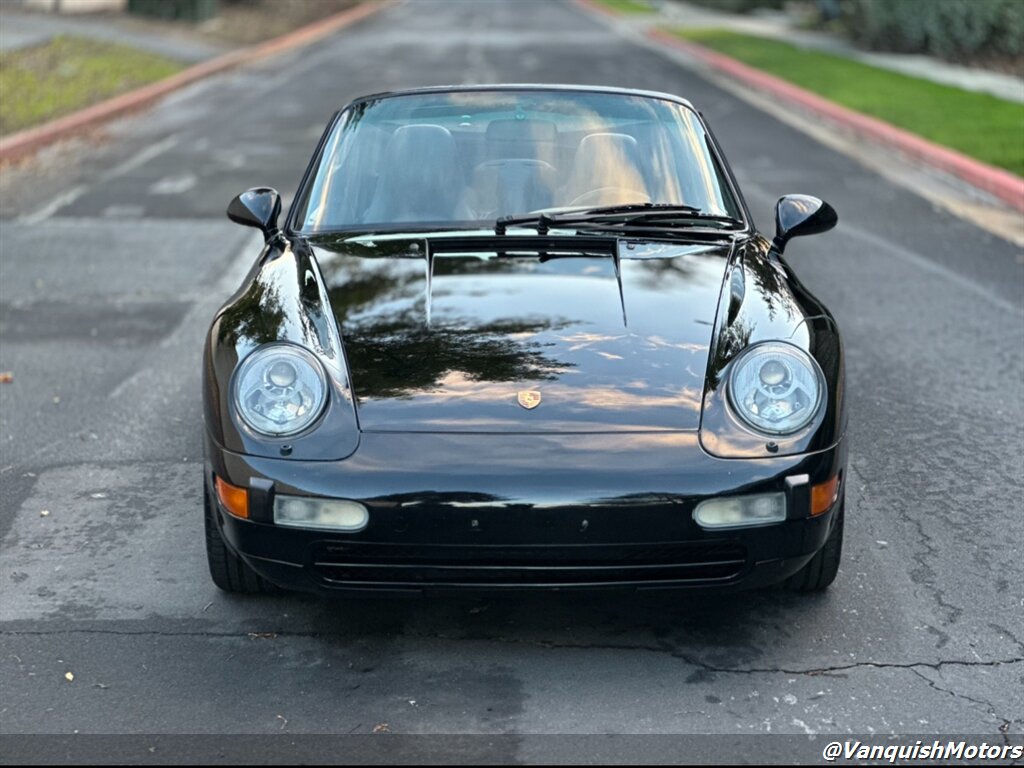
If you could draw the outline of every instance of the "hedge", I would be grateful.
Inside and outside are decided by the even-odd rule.
[[[1024,54],[1024,0],[846,0],[843,5],[847,29],[853,39],[864,46],[879,50],[925,53],[948,59],[991,57],[1018,57]]]
[[[784,5],[785,0],[689,0],[689,2],[724,12],[737,13],[747,13],[762,8],[781,9]]]

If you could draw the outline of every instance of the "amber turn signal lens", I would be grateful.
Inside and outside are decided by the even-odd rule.
[[[227,512],[238,518],[247,519],[249,515],[248,504],[248,493],[246,489],[230,484],[218,477],[215,480],[216,491],[220,502]]]
[[[812,486],[811,491],[811,516],[816,516],[827,512],[832,506],[838,497],[839,481],[839,476],[837,475],[822,483]]]

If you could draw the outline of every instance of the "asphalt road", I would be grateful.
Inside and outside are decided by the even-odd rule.
[[[997,740],[1024,732],[1024,501],[1024,264],[1019,249],[931,205],[711,84],[657,51],[634,44],[569,3],[420,1],[403,4],[316,45],[192,86],[147,112],[108,128],[105,142],[76,144],[0,177],[0,371],[13,371],[14,382],[0,385],[0,731],[4,733],[368,734],[383,723],[393,733],[794,733],[965,733]],[[759,224],[770,227],[772,203],[783,192],[822,195],[841,213],[834,233],[792,242],[788,257],[806,283],[834,310],[846,339],[851,448],[845,556],[838,581],[826,595],[807,597],[765,591],[731,596],[587,597],[556,595],[339,601],[301,597],[247,599],[219,594],[206,574],[201,523],[200,350],[207,323],[258,253],[253,234],[227,222],[222,211],[233,194],[260,183],[274,185],[290,198],[327,118],[352,96],[399,87],[446,83],[531,81],[611,84],[669,91],[688,97],[706,114],[733,165]],[[503,742],[505,760],[531,757],[519,743]]]

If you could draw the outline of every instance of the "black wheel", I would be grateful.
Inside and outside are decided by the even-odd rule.
[[[821,550],[799,571],[784,582],[785,588],[793,592],[805,593],[823,591],[833,583],[837,574],[841,558],[844,522],[845,498],[837,510],[837,518],[831,532]]]
[[[226,592],[244,594],[280,594],[280,589],[266,581],[257,574],[239,557],[230,549],[224,540],[216,518],[215,502],[208,487],[204,483],[204,513],[207,560],[211,577],[217,587]]]

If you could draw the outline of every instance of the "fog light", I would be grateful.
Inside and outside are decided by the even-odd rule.
[[[276,495],[274,501],[274,520],[276,524],[290,527],[311,528],[347,532],[356,532],[364,529],[368,523],[369,513],[365,506],[353,501]]]
[[[703,528],[729,528],[755,526],[777,523],[786,519],[786,502],[784,493],[765,494],[715,498],[701,502],[694,511],[693,518]]]

